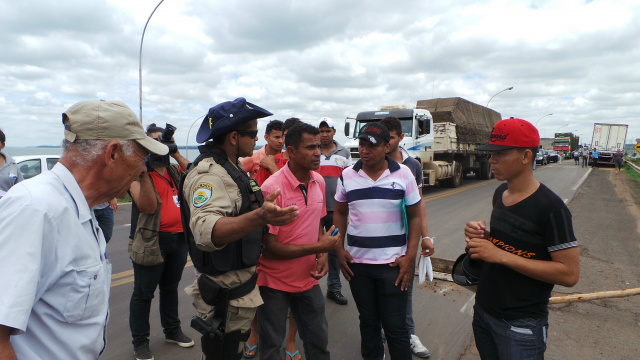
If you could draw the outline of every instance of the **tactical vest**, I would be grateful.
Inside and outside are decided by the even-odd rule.
[[[244,172],[229,161],[225,153],[221,149],[208,145],[199,146],[200,154],[193,163],[188,172],[184,173],[181,180],[179,193],[184,233],[188,240],[190,256],[195,268],[200,272],[211,276],[215,276],[231,271],[255,266],[258,262],[260,254],[263,231],[262,227],[236,241],[226,244],[222,249],[210,252],[200,250],[196,245],[193,235],[189,226],[190,222],[190,210],[188,200],[184,195],[184,180],[189,172],[196,168],[199,162],[206,158],[211,157],[218,164],[224,168],[240,190],[242,202],[238,216],[249,212],[262,206],[264,200],[263,195],[257,183]],[[216,189],[221,191],[224,189]]]

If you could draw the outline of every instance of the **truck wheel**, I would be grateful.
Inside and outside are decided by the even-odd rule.
[[[479,179],[484,180],[488,180],[490,179],[492,174],[490,170],[490,166],[491,166],[489,162],[482,162],[481,164],[480,162],[479,175]]]
[[[456,188],[462,185],[462,180],[463,176],[462,171],[462,165],[457,162],[454,162],[454,172],[452,177],[447,179],[446,180],[444,184],[447,187]]]

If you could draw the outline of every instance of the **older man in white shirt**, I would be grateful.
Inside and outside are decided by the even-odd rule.
[[[131,182],[146,170],[143,159],[149,151],[162,155],[169,151],[166,146],[148,137],[134,113],[124,103],[101,101],[83,101],[72,106],[62,116],[65,132],[62,158],[52,170],[12,187],[0,201],[0,290],[0,359],[98,359],[105,349],[111,270],[111,265],[106,258],[106,245],[104,237],[90,209],[97,204],[114,198],[124,196]]]

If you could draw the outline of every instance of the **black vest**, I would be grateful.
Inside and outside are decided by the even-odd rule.
[[[190,221],[190,210],[188,202],[184,195],[184,180],[188,172],[182,175],[179,193],[183,228],[189,244],[189,253],[194,266],[199,272],[212,276],[220,275],[231,270],[237,270],[255,266],[258,262],[260,254],[263,231],[262,227],[236,241],[229,243],[219,250],[211,252],[201,250],[197,247],[189,225]],[[256,182],[236,166],[229,161],[225,153],[221,149],[208,145],[199,146],[200,154],[190,167],[189,172],[196,168],[199,162],[206,158],[211,157],[218,164],[224,168],[240,190],[242,202],[238,216],[249,212],[262,206],[264,199],[261,191]],[[225,189],[214,189],[214,191],[222,191]]]

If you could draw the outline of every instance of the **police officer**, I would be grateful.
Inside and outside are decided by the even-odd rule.
[[[257,119],[272,115],[268,111],[248,102],[243,97],[216,105],[211,108],[202,123],[196,137],[198,143],[207,142],[199,147],[200,153],[181,183],[181,195],[184,229],[189,241],[189,252],[195,267],[201,275],[186,291],[193,297],[198,316],[192,319],[192,326],[203,334],[201,341],[204,359],[241,359],[244,343],[250,334],[250,325],[257,308],[262,302],[256,283],[255,266],[259,259],[262,236],[267,224],[279,226],[291,223],[299,214],[296,206],[281,208],[273,203],[280,193],[280,189],[264,199],[257,184],[243,171],[238,158],[252,155],[257,139]]]

